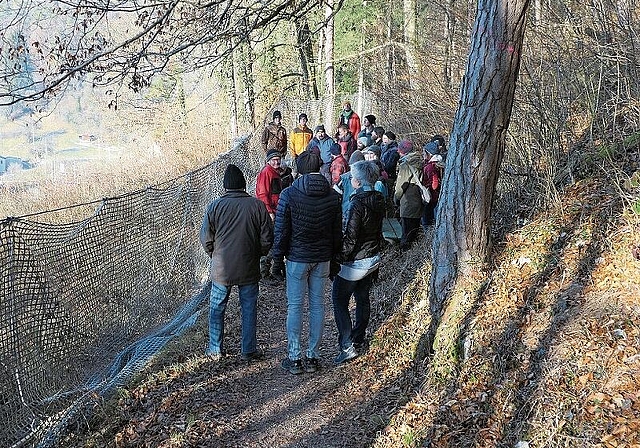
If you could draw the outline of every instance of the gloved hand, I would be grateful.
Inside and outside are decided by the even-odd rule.
[[[341,266],[337,261],[331,260],[330,263],[329,278],[332,282],[336,276],[339,272],[341,268]]]
[[[283,280],[286,276],[286,270],[285,265],[283,259],[277,259],[273,258],[273,264],[271,268],[271,273],[272,277],[279,280]]]

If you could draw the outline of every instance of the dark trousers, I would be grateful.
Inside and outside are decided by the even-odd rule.
[[[426,230],[428,226],[435,225],[435,210],[438,203],[430,203],[423,206],[422,223],[422,227]]]
[[[407,249],[410,245],[416,238],[419,232],[421,218],[401,218],[402,236],[401,235],[400,245],[401,249]]]
[[[337,275],[333,281],[332,296],[334,315],[339,335],[339,343],[341,350],[347,349],[352,343],[359,344],[364,343],[366,330],[369,322],[370,314],[370,291],[373,281],[373,272],[362,279],[355,281],[346,280]],[[352,295],[354,296],[356,305],[355,314],[355,322],[352,322],[349,310],[349,302]]]

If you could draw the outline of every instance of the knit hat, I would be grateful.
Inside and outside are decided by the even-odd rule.
[[[352,165],[357,162],[365,160],[364,156],[362,151],[358,150],[355,150],[352,154],[349,160],[349,165]]]
[[[319,125],[315,127],[314,133],[316,133],[320,131],[325,132],[326,132],[325,129],[324,125]]]
[[[282,115],[280,111],[278,110],[277,110],[273,112],[273,119],[279,118],[282,119]]]
[[[402,154],[406,154],[412,151],[413,149],[413,145],[411,141],[407,140],[402,140],[398,145],[398,152]]]
[[[432,155],[438,155],[439,153],[439,146],[438,141],[433,141],[424,145],[423,150],[425,152],[427,152]]]
[[[367,120],[371,125],[375,125],[376,121],[376,117],[375,116],[370,114],[371,115],[367,115],[363,118],[367,119]]]
[[[368,145],[369,141],[370,140],[366,137],[359,137],[357,141],[357,142],[361,144],[365,147]]]
[[[241,170],[237,166],[233,164],[229,164],[226,168],[224,175],[223,182],[223,187],[227,190],[242,190],[246,189],[246,181],[244,176]]]
[[[330,152],[331,154],[336,156],[342,153],[342,148],[338,143],[334,143],[331,145]]]
[[[275,149],[271,149],[267,152],[266,157],[266,162],[267,162],[273,158],[276,157],[282,157],[282,156],[281,152]]]
[[[381,150],[380,146],[376,145],[371,145],[364,150],[363,153],[374,153],[379,160],[381,156]]]
[[[385,131],[384,134],[385,135],[391,140],[396,140],[396,134],[391,131]]]
[[[318,173],[322,164],[322,160],[316,153],[309,151],[305,151],[297,157],[296,162],[297,168],[299,174]]]

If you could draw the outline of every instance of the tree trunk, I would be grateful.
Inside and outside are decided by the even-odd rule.
[[[334,130],[335,125],[333,121],[334,107],[335,100],[334,71],[334,21],[333,12],[334,0],[327,0],[325,12],[326,23],[324,37],[325,77],[325,95],[326,99],[325,110],[324,123],[327,129],[327,132],[330,136]]]
[[[448,0],[447,7],[445,13],[445,22],[444,35],[445,45],[443,71],[443,78],[445,86],[448,91],[452,90],[453,82],[453,65],[456,53],[454,36],[455,38],[456,19],[455,0]]]
[[[241,45],[242,63],[242,73],[245,95],[244,104],[245,116],[249,124],[251,129],[255,129],[256,124],[255,121],[255,81],[253,69],[254,60],[254,56],[250,41],[248,39]]]
[[[438,319],[448,293],[454,286],[458,276],[481,271],[486,264],[491,248],[490,236],[492,207],[500,165],[504,154],[505,138],[510,119],[519,68],[529,0],[516,0],[509,2],[498,0],[479,0],[466,72],[462,84],[460,101],[453,128],[438,210],[438,221],[433,244],[433,267],[430,285],[434,319]]]
[[[417,40],[416,35],[416,13],[417,9],[416,4],[416,0],[403,0],[404,31],[405,58],[407,62],[409,78],[409,84],[411,89],[417,89],[418,67],[416,56],[417,51],[416,44]]]
[[[238,131],[237,90],[236,82],[237,78],[236,73],[236,52],[233,50],[229,59],[227,71],[227,76],[230,77],[227,87],[229,101],[230,119],[230,130],[231,138],[234,139],[238,136]],[[222,75],[224,80],[225,73],[223,71]],[[233,43],[229,42],[229,46],[231,47]]]

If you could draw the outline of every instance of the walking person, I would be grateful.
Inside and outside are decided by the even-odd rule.
[[[241,355],[242,359],[248,361],[261,358],[264,352],[258,347],[256,333],[257,314],[258,284],[260,277],[260,257],[267,254],[273,243],[273,223],[263,202],[249,195],[246,191],[246,181],[241,169],[230,163],[226,168],[223,180],[225,193],[208,206],[200,230],[199,239],[205,251],[211,259],[210,268],[211,287],[209,313],[209,343],[207,354],[214,359],[219,359],[223,354],[224,326],[224,315],[231,290],[234,285],[238,286],[242,320],[242,332]]]
[[[383,194],[373,188],[379,177],[378,165],[370,161],[360,161],[351,166],[351,183],[355,191],[351,196],[349,209],[343,236],[343,246],[340,258],[341,268],[333,282],[332,293],[335,320],[338,330],[340,352],[334,360],[334,364],[340,364],[355,358],[365,345],[367,328],[370,316],[370,290],[379,268],[382,239],[382,223],[385,212],[385,202]],[[355,321],[352,321],[349,311],[349,302],[352,294],[356,302]]]
[[[306,151],[298,157],[298,173],[303,175],[295,180],[292,185],[281,193],[276,214],[274,243],[272,253],[275,261],[286,257],[287,335],[287,346],[288,356],[282,361],[282,366],[291,373],[315,372],[318,368],[319,350],[323,334],[325,304],[324,303],[324,289],[328,278],[332,273],[330,269],[331,261],[335,260],[342,247],[341,218],[340,197],[331,187],[326,178],[320,174],[321,159],[315,152]],[[309,313],[308,320],[308,346],[305,360],[303,356],[301,338],[304,303],[307,292]]]

